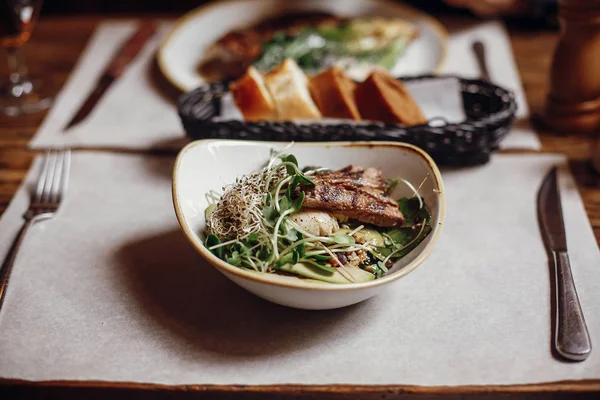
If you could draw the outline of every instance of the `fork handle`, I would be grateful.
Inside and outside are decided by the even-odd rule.
[[[581,361],[586,359],[590,354],[592,347],[582,309],[579,302],[573,279],[568,255],[566,251],[555,251],[553,255],[554,261],[556,288],[556,306],[555,347],[559,354],[568,359],[575,361]]]
[[[2,307],[13,266],[15,260],[19,249],[29,228],[35,223],[35,218],[28,218],[25,222],[13,243],[0,269],[0,311]]]

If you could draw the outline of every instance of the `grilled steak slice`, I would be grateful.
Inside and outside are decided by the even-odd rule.
[[[316,186],[307,188],[305,194],[304,207],[327,210],[362,222],[384,227],[390,227],[402,224],[405,220],[395,201],[385,194],[386,184],[379,169],[373,168],[366,168],[352,165],[337,171],[320,174],[311,178]]]

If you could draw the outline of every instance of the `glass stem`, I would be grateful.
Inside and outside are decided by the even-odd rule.
[[[27,68],[25,64],[23,52],[21,47],[8,47],[7,50],[7,54],[9,77],[9,81],[15,85],[21,83],[27,79]]]

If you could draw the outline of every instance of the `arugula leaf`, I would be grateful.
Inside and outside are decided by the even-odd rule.
[[[219,238],[215,235],[213,234],[209,234],[206,239],[205,244],[206,248],[208,249],[213,246],[217,245],[221,243]],[[216,256],[222,259],[223,247],[220,247],[209,251]]]
[[[220,243],[220,239],[215,235],[213,234],[209,234],[206,239],[205,241],[205,245],[208,249],[209,248]]]
[[[248,241],[248,243],[253,244],[257,242],[258,240],[258,234],[255,232],[251,232],[253,233],[250,233],[247,239]]]
[[[296,188],[298,184],[298,179],[299,175],[294,175],[294,176],[290,182],[287,187],[286,193],[289,198],[293,198],[292,197]]]
[[[404,216],[407,221],[412,221],[419,211],[419,207],[420,203],[417,197],[406,197],[398,200],[397,202],[400,210]]]
[[[428,224],[430,221],[430,216],[425,206],[419,208],[420,203],[418,197],[412,197],[408,198],[402,198],[397,201],[399,208],[406,220],[402,227],[409,227],[419,223],[425,219]]]
[[[331,238],[335,243],[343,245],[351,245],[355,244],[355,239],[351,236],[344,234],[338,234],[331,236]]]
[[[290,263],[292,263],[294,255],[293,256],[293,252],[291,253],[285,254],[284,256],[280,257],[280,258],[277,262],[277,266],[281,266]]]
[[[293,154],[289,154],[286,158],[285,162],[290,162],[294,164],[297,168],[298,167],[298,163],[297,159]]]
[[[288,231],[288,230],[285,224],[280,224],[279,227],[279,233],[283,235],[287,235]]]
[[[320,263],[305,259],[303,262],[308,265],[318,268],[324,271],[330,272],[332,273],[336,271],[336,269],[335,268],[328,265],[320,264]]]
[[[299,262],[300,258],[300,256],[296,248],[292,252],[292,264],[297,264]]]
[[[298,245],[296,251],[297,249],[298,254],[300,258],[304,257],[306,253],[306,247],[304,243]],[[300,234],[299,234],[300,236],[302,235]]]
[[[230,264],[236,266],[240,266],[241,264],[241,257],[239,252],[237,251],[233,251],[230,257],[228,257],[226,261]]]
[[[234,248],[236,248],[239,253],[243,255],[250,255],[250,248],[245,245],[244,243],[240,242],[234,244]]]
[[[293,203],[291,207],[292,213],[295,212],[299,211],[301,208],[305,198],[305,194],[304,192],[300,192],[300,194]]]
[[[298,166],[298,162],[296,158],[293,154],[283,154],[279,157],[282,161],[283,162],[288,162],[294,164],[297,168]],[[296,171],[296,169],[290,165],[286,165],[286,170],[289,175],[294,175]]]
[[[299,239],[298,234],[299,234],[297,230],[293,228],[289,230],[286,235],[286,239],[293,243]]]
[[[394,250],[394,247],[392,246],[388,247],[377,247],[376,249],[377,253],[378,253],[384,257],[386,257],[390,255]]]
[[[263,246],[264,247],[260,247],[256,253],[256,257],[260,259],[261,260],[269,260],[272,254],[271,250],[269,247]]]
[[[301,184],[306,184],[314,186],[315,184],[313,181],[304,175],[296,175],[298,180],[298,183]]]
[[[284,196],[279,200],[280,213],[282,213],[286,211],[291,207],[292,203],[289,197],[288,196]]]
[[[388,231],[385,233],[393,240],[392,246],[397,245],[403,245],[411,241],[418,232],[414,232],[412,228],[395,228]]]
[[[262,214],[269,223],[273,224],[277,218],[278,217],[278,213],[276,209],[274,207],[270,206],[266,206],[261,210]]]

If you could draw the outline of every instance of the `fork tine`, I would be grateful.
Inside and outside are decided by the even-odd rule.
[[[56,159],[54,167],[54,172],[53,179],[51,183],[50,191],[49,196],[49,203],[56,204],[58,203],[59,191],[60,191],[62,176],[62,172],[64,161],[65,151],[59,151],[56,155]]]
[[[34,198],[34,202],[38,203],[41,202],[43,192],[47,174],[48,173],[50,157],[50,151],[46,151],[45,154],[42,167],[40,171],[40,175],[39,175]]]
[[[47,174],[46,175],[41,197],[41,203],[50,203],[50,195],[52,188],[52,183],[54,179],[56,162],[57,161],[56,152],[54,151],[50,151]]]
[[[70,173],[71,151],[68,149],[63,151],[63,160],[60,185],[58,189],[56,202],[59,204],[62,200],[67,191]]]

